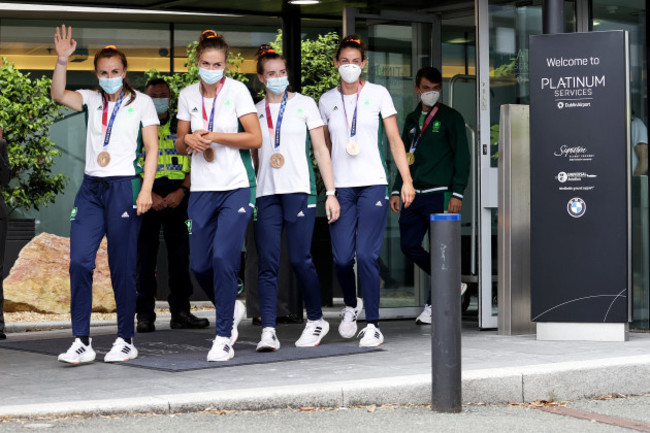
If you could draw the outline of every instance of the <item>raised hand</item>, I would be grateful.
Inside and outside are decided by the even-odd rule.
[[[56,28],[56,32],[54,36],[54,41],[57,54],[60,59],[66,60],[73,54],[76,49],[77,44],[76,40],[72,39],[72,27],[67,27],[63,24],[62,26]]]

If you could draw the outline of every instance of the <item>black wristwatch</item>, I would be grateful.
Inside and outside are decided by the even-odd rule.
[[[189,188],[185,186],[181,186],[181,188],[184,192],[185,195],[188,195],[190,193],[190,189]]]

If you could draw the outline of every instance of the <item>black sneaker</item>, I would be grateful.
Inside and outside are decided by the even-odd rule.
[[[208,327],[209,323],[208,319],[204,318],[199,318],[189,312],[181,312],[173,315],[170,321],[170,327],[173,329],[199,329]]]
[[[145,319],[141,319],[136,322],[138,323],[137,324],[136,329],[138,333],[147,333],[154,332],[155,330],[155,326],[154,321]]]
[[[6,339],[6,335],[2,332],[0,332],[0,340],[2,340]]]
[[[285,316],[278,317],[276,320],[276,323],[281,324],[300,324],[304,323],[304,318],[300,317],[295,314],[292,313]]]

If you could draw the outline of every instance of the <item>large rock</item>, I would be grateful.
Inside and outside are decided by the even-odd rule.
[[[45,313],[68,313],[70,309],[70,281],[69,277],[70,247],[69,238],[61,237],[52,234],[42,233],[36,237],[22,249],[16,261],[4,283],[5,311],[31,311]],[[115,312],[115,304],[108,266],[105,237],[100,246],[97,256],[92,289],[93,293],[93,312]]]

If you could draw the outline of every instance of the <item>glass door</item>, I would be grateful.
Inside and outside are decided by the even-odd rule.
[[[397,112],[398,125],[401,129],[407,114],[413,110],[418,102],[414,90],[414,77],[419,67],[432,65],[432,41],[436,20],[434,16],[397,13],[383,11],[381,15],[360,14],[355,8],[345,8],[344,13],[344,35],[357,33],[367,46],[367,56],[368,62],[364,75],[368,81],[385,86],[391,94]],[[429,285],[428,276],[422,272],[402,254],[400,247],[398,215],[390,211],[382,250],[380,257],[381,295],[381,318],[417,317],[427,299]],[[384,154],[389,173],[389,184],[392,186],[397,170],[391,156],[389,144],[384,136]]]

